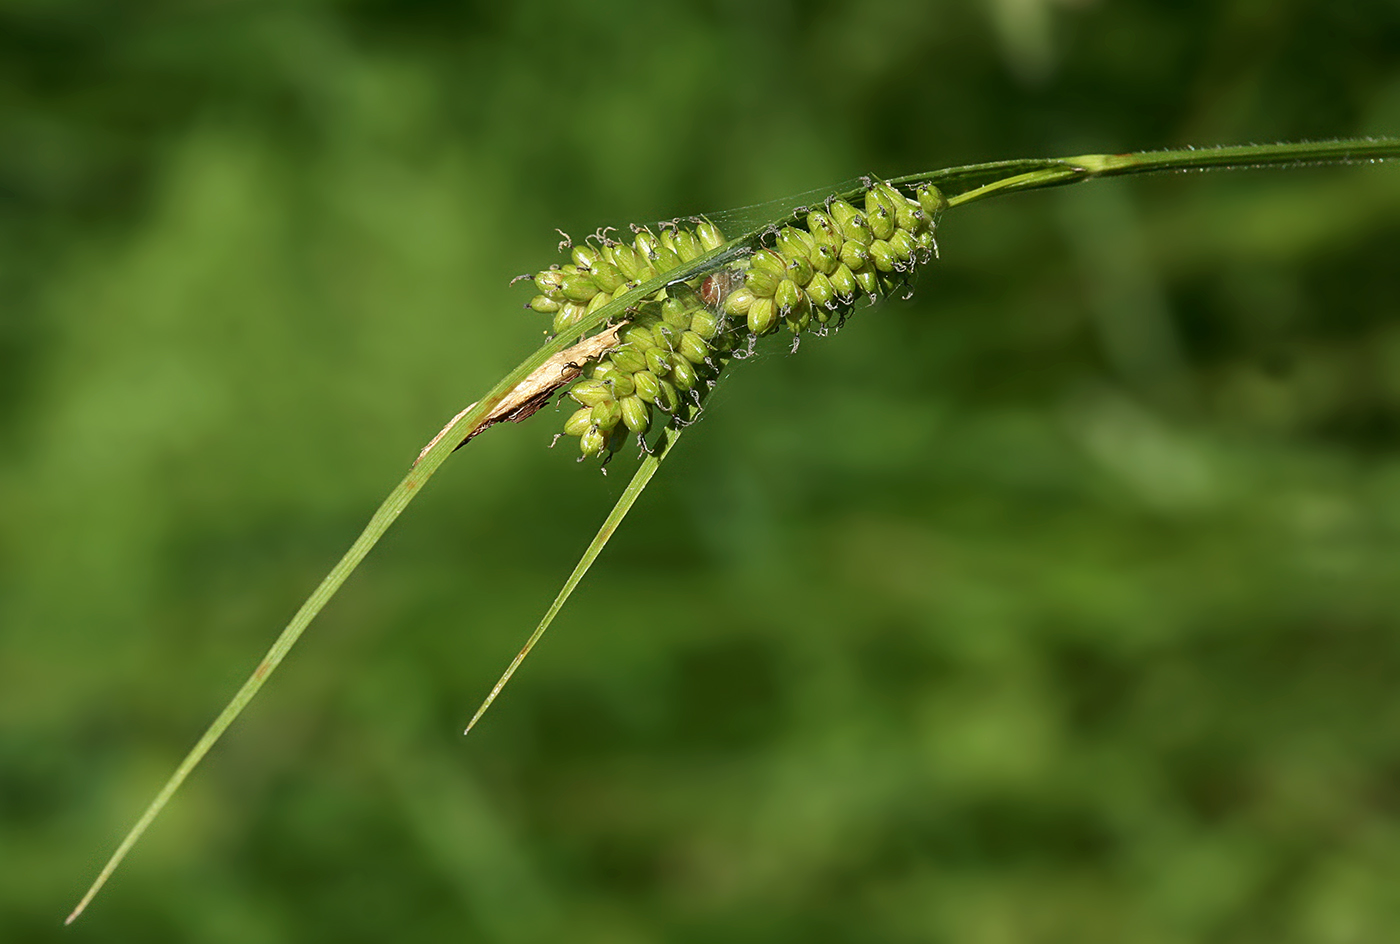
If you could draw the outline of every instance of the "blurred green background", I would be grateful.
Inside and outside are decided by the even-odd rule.
[[[493,430],[446,465],[73,929],[58,924],[142,807],[434,431],[542,342],[544,324],[509,277],[555,261],[556,233],[752,204],[872,172],[893,175],[983,160],[1400,131],[1400,8],[1388,0],[988,0],[984,2],[441,4],[428,2],[138,3],[20,0],[0,11],[0,932],[3,941],[354,942],[1369,942],[1400,939],[1400,281],[1400,167],[1384,166],[1152,177],[1018,196],[951,212],[913,300],[862,312],[838,335],[737,365],[535,655],[471,739],[460,729],[544,609],[632,471],[630,455],[604,476],[547,446],[560,416]]]

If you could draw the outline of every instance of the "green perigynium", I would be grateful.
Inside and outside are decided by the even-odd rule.
[[[567,393],[579,407],[564,423],[563,434],[576,437],[583,457],[610,456],[633,434],[645,448],[654,412],[665,413],[673,423],[687,423],[700,413],[704,398],[731,359],[782,326],[795,336],[806,330],[825,332],[831,324],[839,325],[862,299],[873,301],[904,284],[914,268],[934,257],[936,220],[948,203],[935,185],[921,184],[911,196],[875,178],[856,202],[836,199],[801,214],[798,224],[766,231],[748,252],[710,272],[677,283],[628,307],[628,324],[618,332],[620,344],[600,357]],[[540,292],[526,307],[553,316],[554,331],[563,331],[613,299],[627,294],[641,284],[725,244],[720,229],[705,219],[660,227],[658,232],[636,226],[630,243],[601,238],[572,248],[572,263],[538,272],[532,280]]]

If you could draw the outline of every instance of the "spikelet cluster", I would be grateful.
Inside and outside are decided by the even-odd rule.
[[[556,333],[574,325],[618,296],[626,293],[640,284],[723,245],[724,239],[717,227],[705,220],[697,220],[692,230],[678,225],[662,229],[658,235],[645,228],[637,228],[632,243],[601,240],[598,246],[586,244],[572,247],[573,263],[540,271],[532,278],[540,293],[527,304],[534,311],[553,315],[553,326]]]
[[[761,337],[784,326],[794,333],[846,317],[860,296],[873,301],[899,284],[916,266],[931,259],[936,250],[934,231],[936,218],[946,204],[936,186],[922,185],[912,200],[882,181],[875,181],[864,192],[863,211],[847,200],[831,200],[824,209],[808,211],[801,227],[785,226],[772,235],[772,245],[760,248],[747,259],[742,286],[727,295],[722,309],[729,318],[742,318],[749,332]]]
[[[657,411],[680,421],[699,411],[703,398],[728,359],[730,337],[720,337],[721,317],[705,305],[698,291],[683,283],[669,287],[666,298],[644,302],[630,322],[619,333],[622,344],[603,355],[585,378],[574,384],[568,394],[580,407],[565,421],[564,434],[579,437],[579,449],[585,457],[613,453],[630,433],[644,438]]]
[[[948,204],[935,186],[921,185],[911,198],[883,181],[872,180],[856,203],[835,199],[801,214],[798,224],[765,231],[748,253],[685,282],[679,282],[629,307],[618,346],[601,356],[568,392],[577,406],[565,422],[564,434],[577,437],[583,457],[610,456],[633,433],[643,445],[656,413],[667,414],[669,422],[684,423],[698,413],[710,388],[739,347],[785,327],[795,335],[807,329],[822,332],[844,320],[861,300],[876,300],[905,282],[910,271],[934,256],[936,218]],[[636,286],[726,244],[723,235],[709,220],[694,220],[691,226],[673,225],[656,232],[637,227],[631,243],[608,240],[572,247],[573,263],[537,272],[533,279],[540,292],[526,307],[552,315],[558,333]]]

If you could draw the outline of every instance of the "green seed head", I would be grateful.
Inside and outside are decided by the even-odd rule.
[[[563,429],[564,433],[571,436],[581,436],[586,430],[592,426],[592,408],[584,407],[572,413],[565,422]]]
[[[839,249],[830,245],[818,244],[809,255],[809,260],[815,272],[829,275],[839,263]]]
[[[572,247],[571,256],[576,267],[581,270],[589,270],[601,256],[598,250],[587,244],[580,244]]]
[[[643,228],[636,233],[633,243],[638,254],[646,260],[653,260],[660,245],[658,238],[649,229]]]
[[[886,182],[877,180],[874,186],[869,190],[867,195],[873,195],[878,202],[887,209],[891,215],[897,215],[901,203],[906,202],[902,194]]]
[[[673,338],[679,334],[681,330],[669,324],[662,322],[651,327],[651,332],[655,347],[660,349],[663,353],[671,350],[673,346]]]
[[[771,249],[764,248],[755,252],[750,258],[750,272],[756,269],[769,271],[775,275],[782,277],[787,262],[783,257]]]
[[[698,377],[695,365],[685,358],[676,358],[668,378],[679,391],[687,391],[693,388],[698,381]]]
[[[914,257],[916,249],[915,238],[909,230],[900,229],[895,232],[889,241],[890,248],[898,261],[899,266],[906,268],[910,265]]]
[[[590,426],[580,437],[580,450],[583,455],[590,458],[600,456],[607,447],[609,437],[601,430],[595,426]]]
[[[614,399],[609,399],[598,402],[591,410],[591,417],[593,425],[604,431],[611,430],[621,420],[621,409],[619,403]]]
[[[835,249],[839,248],[844,239],[835,222],[827,213],[820,211],[813,211],[808,214],[806,222],[807,228],[818,245],[826,245]]]
[[[806,292],[816,312],[819,321],[825,321],[824,310],[835,301],[835,290],[828,276],[818,271],[806,288]]]
[[[594,262],[590,268],[593,280],[598,287],[603,291],[612,293],[617,291],[627,280],[620,269],[615,265],[601,258]]]
[[[554,315],[553,326],[555,333],[561,332],[575,325],[584,318],[587,313],[587,307],[577,303],[569,302],[562,305]]]
[[[626,441],[630,432],[624,424],[619,424],[611,430],[607,447],[609,454],[613,453],[622,448]]]
[[[633,374],[614,369],[609,371],[605,378],[601,378],[609,387],[614,397],[619,398],[631,395],[634,391]]]
[[[777,235],[775,239],[775,248],[778,253],[789,260],[808,257],[815,244],[812,236],[808,233],[792,227],[784,227]]]
[[[725,240],[719,228],[709,221],[703,219],[698,222],[695,232],[705,252],[712,251],[725,244]]]
[[[668,325],[682,329],[688,328],[691,317],[691,312],[694,306],[679,298],[669,298],[662,304],[662,314],[664,322]]]
[[[652,299],[636,306],[637,312],[632,324],[649,330],[664,322],[661,316],[661,301]]]
[[[870,245],[870,254],[872,263],[878,271],[888,273],[894,271],[899,261],[890,243],[882,239],[877,239]]]
[[[784,276],[784,271],[774,271],[766,266],[761,267],[757,266],[751,267],[745,275],[745,288],[756,297],[771,297]]]
[[[619,371],[633,373],[646,369],[647,365],[646,354],[631,344],[626,344],[612,351],[611,359]],[[655,349],[654,345],[647,349],[647,353]]]
[[[604,382],[596,379],[587,379],[576,382],[568,393],[577,402],[586,407],[590,408],[602,402],[612,399],[612,392]]]
[[[932,184],[926,183],[920,185],[916,191],[916,196],[922,208],[929,216],[935,222],[948,205],[948,201],[939,188]]]
[[[560,269],[551,268],[538,272],[534,277],[534,282],[541,293],[547,297],[557,301],[563,301],[562,285],[564,274]]]
[[[648,403],[654,402],[659,391],[659,380],[654,373],[643,369],[632,374],[635,387],[635,395]]]
[[[681,335],[677,349],[678,353],[686,360],[697,365],[704,363],[710,354],[710,349],[701,336],[693,331],[686,331]]]
[[[874,237],[869,224],[864,215],[848,202],[840,200],[832,203],[830,209],[833,217],[841,231],[842,235],[848,240],[854,240],[862,244],[868,245]]]
[[[581,303],[585,303],[589,301],[598,293],[599,289],[590,276],[580,273],[563,275],[560,284],[560,291],[565,299]]]
[[[772,330],[776,324],[778,315],[776,307],[772,298],[755,298],[747,311],[746,319],[748,328],[753,334],[761,336]]]
[[[735,317],[745,316],[756,297],[755,293],[745,286],[732,291],[725,299],[723,309],[726,314]],[[776,289],[776,279],[773,285]]]
[[[704,303],[699,289],[689,282],[672,284],[666,288],[666,293],[668,297],[680,300],[689,308],[701,307]]]
[[[669,372],[674,358],[667,354],[661,347],[653,347],[646,352],[645,359],[645,368],[659,377]]]
[[[792,279],[784,279],[779,284],[775,293],[774,302],[777,307],[779,314],[784,315],[800,307],[805,298],[803,290]]]
[[[652,329],[635,321],[622,331],[619,336],[628,349],[643,353],[648,349],[656,345]]]
[[[690,262],[704,254],[705,250],[697,236],[689,230],[678,230],[674,237],[674,250],[683,262]]]
[[[666,246],[658,245],[652,258],[652,262],[658,274],[666,272],[678,267],[682,264],[681,260],[678,254]]]
[[[710,221],[693,220],[694,225],[635,230],[631,243],[592,242],[572,247],[572,263],[547,269],[533,276],[539,292],[527,306],[554,317],[556,331],[562,331],[625,294],[631,321],[618,330],[619,345],[591,366],[589,378],[575,382],[568,394],[579,406],[564,423],[564,433],[578,437],[584,456],[603,456],[616,450],[630,433],[644,435],[650,428],[654,408],[681,418],[697,413],[709,379],[732,357],[735,346],[753,341],[741,335],[741,323],[754,336],[771,334],[780,324],[795,334],[845,316],[861,291],[873,298],[906,283],[906,273],[934,251],[932,217],[947,204],[936,187],[919,187],[916,201],[878,180],[864,195],[861,209],[846,200],[832,200],[826,209],[808,211],[800,226],[787,226],[762,236],[770,245],[643,298],[634,291],[639,284],[725,245],[724,237]]]
[[[851,268],[843,263],[829,276],[829,280],[839,300],[849,304],[860,290]]]
[[[929,222],[928,216],[922,208],[917,204],[905,199],[901,199],[896,209],[895,219],[897,228],[915,234],[927,227]]]
[[[880,198],[874,190],[866,192],[865,201],[865,214],[869,227],[875,238],[887,240],[894,231],[895,227],[895,214]]]
[[[870,259],[870,253],[867,245],[855,240],[849,240],[841,247],[839,262],[854,271],[866,265]]]
[[[651,409],[647,402],[634,395],[623,397],[619,402],[623,422],[628,429],[636,433],[644,433],[649,429],[651,414]]]
[[[639,276],[646,264],[645,259],[638,254],[632,247],[626,244],[620,243],[610,247],[612,261],[626,277],[630,281],[638,282],[643,281]]]
[[[804,255],[789,261],[785,270],[785,276],[795,282],[800,286],[805,286],[810,280],[815,271],[808,257]]]
[[[717,317],[704,309],[695,313],[691,319],[690,330],[697,334],[702,340],[709,341],[715,337],[719,326]]]
[[[679,394],[675,386],[667,380],[658,380],[658,392],[654,402],[658,409],[668,413],[674,413],[680,404]]]

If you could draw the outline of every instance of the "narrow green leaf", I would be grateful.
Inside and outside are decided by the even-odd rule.
[[[638,469],[558,594],[543,618],[471,719],[463,734],[468,734],[493,703],[523,661],[546,631],[644,490],[679,437],[683,429],[668,426],[665,430],[659,447],[651,454],[644,457]]]

